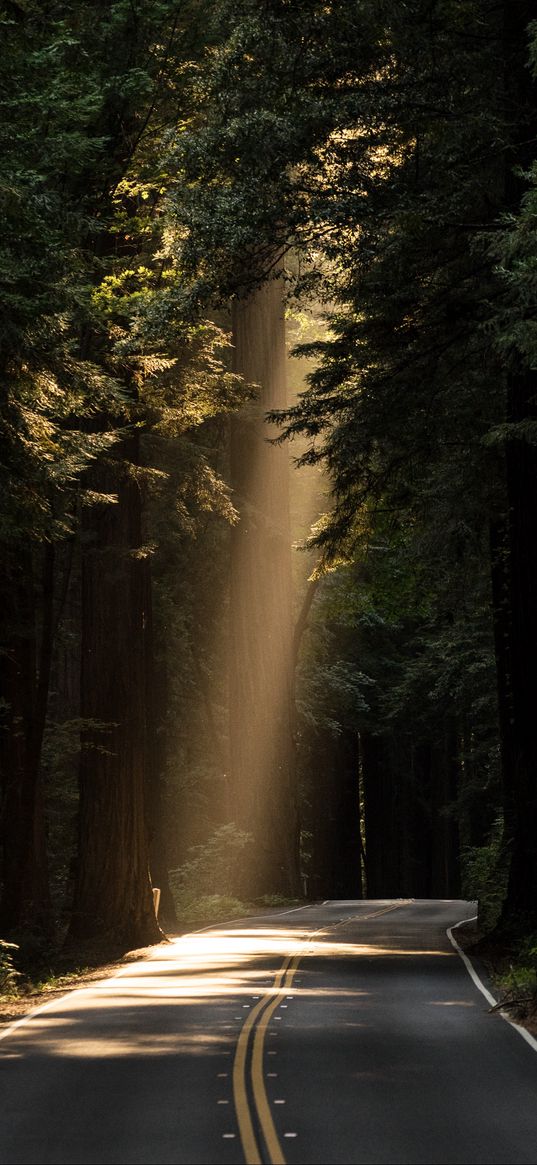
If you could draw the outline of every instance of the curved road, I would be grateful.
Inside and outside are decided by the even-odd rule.
[[[5,1034],[0,1041],[0,1162],[4,1165],[138,1165],[199,1165],[347,1163],[513,1165],[537,1162],[537,1051],[486,1004],[445,931],[476,912],[471,902],[394,901],[332,902],[248,919],[184,937],[155,949],[151,959],[124,967],[118,976],[72,993],[34,1013]]]

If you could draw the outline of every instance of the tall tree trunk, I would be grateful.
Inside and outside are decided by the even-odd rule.
[[[365,860],[368,897],[373,898],[381,897],[388,893],[387,887],[391,882],[391,876],[393,868],[393,842],[391,825],[393,792],[391,774],[388,769],[384,739],[365,731],[361,736],[361,757],[364,791],[365,846]]]
[[[459,839],[456,815],[456,806],[458,790],[457,737],[452,726],[446,725],[445,735],[433,746],[431,756],[432,777],[431,782],[431,829],[432,837],[431,860],[432,864],[431,877],[431,896],[441,898],[457,897],[460,893],[459,858]]]
[[[351,729],[344,729],[339,737],[326,730],[317,732],[312,736],[308,750],[310,757],[306,803],[304,814],[306,828],[311,835],[308,889],[308,896],[312,898],[335,899],[358,899],[362,897],[358,737]]]
[[[513,641],[511,581],[510,524],[507,518],[498,517],[490,526],[491,589],[492,597],[494,641],[498,706],[500,751],[500,762],[502,778],[504,825],[505,836],[510,838],[513,832],[511,782],[515,767],[516,737],[513,701],[513,677],[511,657]],[[477,844],[485,845],[487,836],[478,838]]]
[[[506,833],[511,849],[511,862],[507,896],[503,912],[503,926],[521,917],[531,926],[537,925],[537,734],[535,730],[535,693],[537,689],[537,605],[535,595],[537,573],[537,447],[525,439],[507,441],[506,470],[509,533],[510,599],[509,639],[506,646],[510,676],[511,702],[508,738],[502,750]],[[528,0],[508,0],[504,5],[504,46],[506,69],[505,91],[508,109],[516,125],[506,177],[506,202],[511,210],[517,211],[524,191],[521,169],[526,170],[534,158],[534,146],[537,123],[537,89],[528,66],[528,23],[535,15],[533,3]],[[507,420],[514,423],[537,420],[537,373],[515,355],[508,373]],[[505,730],[504,714],[501,718]]]
[[[135,439],[124,445],[118,456],[96,466],[92,472],[92,488],[100,493],[117,494],[117,503],[87,509],[83,523],[85,543],[82,567],[82,633],[81,718],[89,722],[83,737],[80,771],[79,844],[73,913],[68,942],[87,941],[103,947],[126,949],[161,940],[162,936],[155,916],[150,878],[145,806],[147,721],[146,702],[147,566],[142,557],[141,506],[139,487],[131,466],[137,462],[137,443]]]
[[[42,583],[39,604],[32,552],[20,546],[15,560],[12,550],[5,553],[2,586],[3,626],[1,652],[1,685],[0,778],[2,797],[2,899],[0,907],[0,922],[4,933],[27,930],[50,937],[54,928],[49,888],[40,764],[49,690],[53,637],[53,609],[54,551],[50,544],[37,551],[42,563]]]
[[[342,899],[361,899],[362,892],[359,786],[359,757],[357,733],[349,729],[345,729],[333,744],[332,777],[336,802],[336,815],[334,836],[332,840],[333,847],[334,875],[334,889],[333,896]]]
[[[231,452],[231,478],[240,519],[232,534],[230,701],[231,777],[232,814],[237,824],[253,836],[255,857],[248,877],[251,893],[296,894],[299,890],[299,836],[294,744],[293,639],[289,509],[289,466],[287,449],[268,443],[273,434],[264,420],[265,411],[286,406],[285,337],[281,282],[273,279],[246,300],[234,304],[233,319],[235,370],[261,389],[257,400],[242,410],[232,423]]]
[[[164,733],[158,731],[159,707],[165,707],[166,695],[166,680],[163,667],[156,671],[154,653],[153,611],[150,560],[146,558],[139,563],[143,576],[145,618],[144,623],[144,668],[146,689],[145,696],[146,728],[145,739],[146,817],[148,832],[150,873],[152,884],[160,890],[159,910],[158,915],[161,926],[172,930],[178,927],[175,905],[169,880],[169,868],[165,822]]]
[[[309,836],[307,872],[308,877],[307,888],[308,897],[314,899],[330,899],[336,897],[334,883],[335,839],[335,826],[333,796],[333,771],[334,737],[326,730],[317,730],[306,744],[303,740],[303,747],[309,762],[305,781],[304,800],[302,811],[302,823]]]
[[[508,443],[506,459],[509,512],[511,595],[510,642],[508,648],[510,666],[511,720],[502,752],[504,763],[503,772],[505,835],[512,851],[507,896],[504,906],[504,922],[514,921],[517,916],[525,916],[532,925],[537,924],[537,735],[535,727],[535,693],[537,689],[537,448],[523,441]],[[537,376],[532,371],[517,375],[511,374],[509,388],[510,420],[536,419]],[[501,719],[505,730],[505,716]]]

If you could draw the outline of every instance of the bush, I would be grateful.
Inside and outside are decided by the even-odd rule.
[[[0,940],[0,992],[6,994],[16,993],[17,981],[20,977],[20,974],[13,965],[13,960],[14,952],[19,949],[17,944]]]
[[[255,900],[262,906],[269,908],[275,908],[279,907],[286,908],[293,908],[298,907],[302,904],[300,899],[287,897],[279,894],[267,894]]]
[[[251,912],[252,908],[235,897],[215,894],[193,898],[178,892],[175,896],[176,910],[181,923],[191,926],[200,926],[240,917]]]
[[[492,930],[498,920],[506,893],[509,864],[503,839],[503,821],[499,817],[494,823],[487,845],[477,847],[464,847],[461,856],[462,892],[464,897],[469,900],[479,900],[479,920],[481,929],[486,932]]]
[[[184,905],[201,897],[210,895],[234,897],[237,891],[247,887],[247,866],[248,850],[252,845],[252,836],[241,830],[231,822],[218,828],[204,844],[192,847],[188,852],[187,860],[182,866],[170,871],[170,883],[180,909],[179,898]]]

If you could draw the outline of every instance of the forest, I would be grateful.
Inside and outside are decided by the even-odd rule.
[[[0,465],[0,991],[64,956],[82,963],[161,941],[166,934],[250,908],[306,900],[376,898],[479,899],[482,930],[520,959],[537,987],[537,28],[532,0],[3,0],[1,11]]]

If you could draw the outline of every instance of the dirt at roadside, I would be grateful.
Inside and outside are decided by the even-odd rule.
[[[104,963],[84,971],[62,976],[57,986],[45,987],[41,990],[17,996],[4,996],[0,994],[0,1034],[12,1024],[38,1008],[75,990],[86,987],[97,981],[112,977],[132,962],[142,960],[161,948],[165,950],[167,943],[163,942],[155,945],[128,952],[116,961]],[[177,936],[170,935],[171,940]]]
[[[62,973],[48,986],[44,986],[42,990],[16,995],[0,995],[0,1036],[13,1023],[50,1001],[58,999],[74,990],[86,987],[99,980],[112,977],[124,968],[129,962],[140,961],[159,949],[165,949],[168,942],[173,942],[186,932],[190,933],[189,926],[175,932],[168,932],[162,942],[143,948],[133,950],[118,956],[117,960],[109,959],[101,961],[94,947],[85,952],[79,952],[81,963],[89,962],[87,970]],[[209,917],[194,922],[193,931],[206,925],[217,925],[222,921]],[[263,913],[277,913],[279,908],[263,907]],[[245,911],[245,916],[256,913],[259,908]]]

